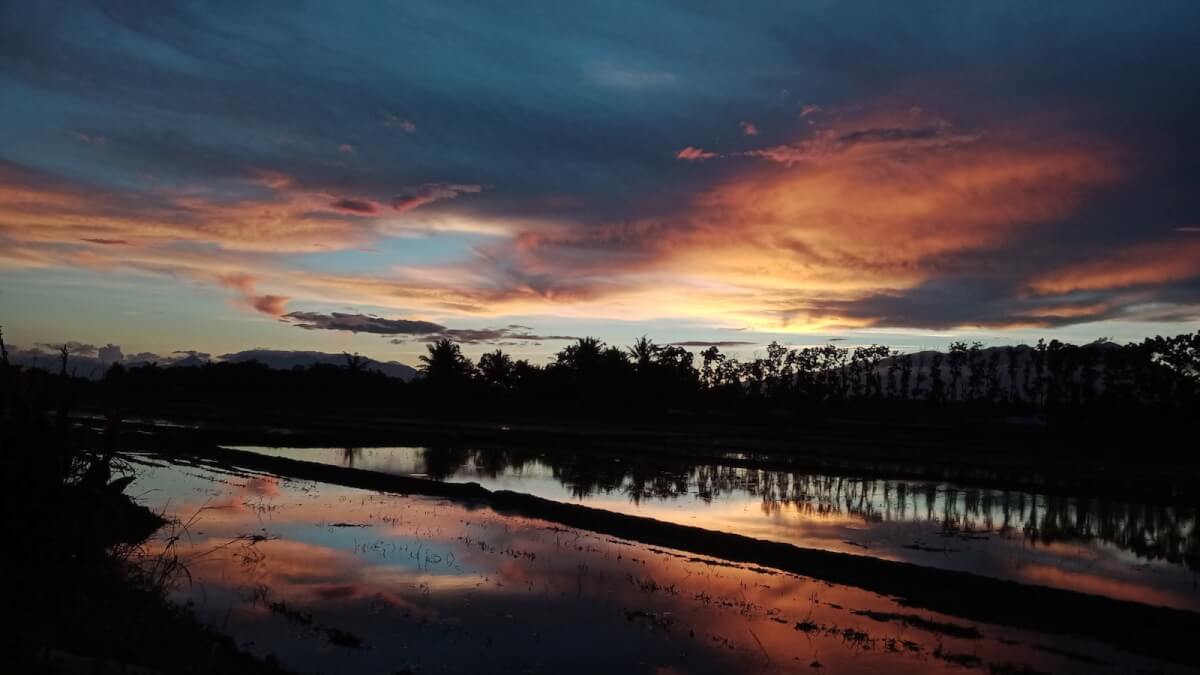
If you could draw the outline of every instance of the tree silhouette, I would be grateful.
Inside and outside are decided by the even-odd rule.
[[[472,364],[459,345],[445,338],[426,345],[417,380],[407,383],[372,370],[366,358],[346,353],[344,365],[321,364],[281,371],[253,361],[238,363],[211,362],[193,367],[152,364],[110,367],[100,380],[83,379],[70,369],[70,345],[58,349],[58,364],[26,367],[0,361],[7,391],[29,391],[27,408],[44,410],[49,420],[60,403],[78,396],[97,401],[115,426],[125,410],[163,406],[231,406],[291,410],[299,406],[345,405],[455,412],[628,416],[639,417],[703,413],[758,420],[843,415],[896,419],[902,414],[985,419],[1036,413],[1045,421],[1076,419],[1112,420],[1130,416],[1149,426],[1157,419],[1185,419],[1200,412],[1200,332],[1121,345],[1102,339],[1084,346],[1041,340],[1034,346],[983,347],[980,343],[953,342],[947,350],[902,354],[880,345],[845,347],[831,345],[791,348],[773,341],[761,355],[739,362],[711,346],[696,354],[681,346],[656,344],[646,336],[623,349],[587,336],[563,347],[545,367],[514,358],[499,349],[484,353]]]
[[[460,346],[448,339],[440,339],[435,342],[426,345],[428,353],[420,357],[421,366],[419,370],[429,382],[453,384],[467,381],[473,373],[473,367],[469,360],[462,354]]]
[[[515,382],[517,373],[515,364],[510,356],[498,349],[492,352],[484,353],[480,358],[477,366],[480,377],[487,386],[504,390],[511,389]]]
[[[641,371],[649,369],[660,349],[660,347],[656,345],[645,336],[641,336],[628,349],[629,354],[638,370]]]

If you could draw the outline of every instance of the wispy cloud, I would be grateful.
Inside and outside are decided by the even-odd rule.
[[[372,315],[332,312],[328,314],[298,311],[286,314],[282,318],[303,329],[312,330],[337,330],[358,333],[371,333],[383,335],[424,335],[445,330],[444,326],[429,321],[408,319],[390,319]]]
[[[674,74],[667,72],[652,70],[617,66],[610,64],[600,64],[590,69],[590,74],[592,79],[602,85],[619,89],[640,90],[665,86],[674,83],[676,79]]]
[[[406,212],[437,201],[453,199],[463,194],[477,193],[483,191],[483,186],[471,184],[430,183],[402,191],[392,198],[392,207],[397,211]]]

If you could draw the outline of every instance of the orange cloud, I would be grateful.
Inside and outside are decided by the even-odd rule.
[[[1059,294],[1077,291],[1127,288],[1144,285],[1172,283],[1200,277],[1200,241],[1176,240],[1150,243],[1115,252],[1102,258],[1062,269],[1040,277],[1030,284],[1031,290],[1038,294]]]
[[[700,148],[689,146],[679,151],[676,155],[677,159],[689,161],[701,161],[718,157],[717,153],[706,151]]]
[[[998,251],[1016,236],[1073,213],[1088,195],[1123,178],[1115,147],[1033,139],[1019,129],[985,135],[961,132],[923,112],[906,112],[891,118],[870,118],[832,128],[793,144],[743,154],[773,161],[767,166],[754,166],[694,197],[676,216],[586,229],[558,228],[520,233],[503,253],[487,253],[503,262],[510,291],[529,287],[531,281],[545,284],[541,299],[585,303],[593,313],[626,318],[661,316],[695,317],[769,330],[818,330],[875,325],[872,318],[840,312],[838,306],[873,294],[913,288],[942,274],[947,261],[975,252]],[[691,147],[687,155],[698,159],[705,152]]]
[[[695,318],[730,326],[799,331],[878,325],[878,315],[854,310],[854,303],[913,290],[967,264],[993,264],[1009,242],[1076,213],[1089,196],[1126,178],[1119,148],[1102,142],[1042,137],[1023,125],[983,132],[961,130],[921,109],[837,119],[793,142],[724,155],[688,145],[675,156],[690,161],[723,159],[733,175],[700,191],[665,216],[600,225],[448,215],[421,219],[426,229],[479,232],[490,238],[468,258],[451,264],[405,266],[374,274],[335,274],[292,268],[282,253],[361,249],[379,237],[408,235],[401,213],[484,189],[474,184],[431,183],[399,192],[390,213],[372,200],[304,191],[287,175],[263,172],[252,181],[260,196],[231,199],[205,191],[172,191],[134,196],[83,189],[0,165],[0,264],[17,266],[85,266],[198,280],[236,290],[240,305],[275,317],[286,313],[289,302],[350,302],[429,316],[541,314],[612,319]],[[1039,295],[1177,280],[1195,276],[1198,249],[1195,243],[1138,249],[1037,277],[1029,287]],[[1114,312],[1111,299],[1045,301],[1023,310],[1013,321],[1051,324]],[[995,316],[978,318],[979,325],[999,325]]]
[[[119,241],[141,245],[165,245],[185,242],[214,244],[229,251],[306,252],[361,246],[372,238],[372,232],[351,219],[329,217],[337,212],[328,196],[292,192],[282,188],[263,199],[224,200],[218,195],[185,192],[126,197],[107,192],[89,191],[55,183],[27,184],[6,181],[6,176],[0,172],[0,236],[29,243],[69,244],[87,240],[93,243]]]

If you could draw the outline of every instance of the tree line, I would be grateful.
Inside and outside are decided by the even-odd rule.
[[[535,400],[551,398],[561,403],[622,405],[633,400],[654,407],[718,408],[831,406],[897,404],[1038,410],[1099,408],[1180,410],[1195,409],[1200,393],[1200,333],[1148,338],[1139,343],[1119,344],[1103,339],[1083,345],[1041,340],[1034,345],[985,348],[981,342],[953,342],[946,351],[903,353],[881,345],[845,347],[830,344],[794,349],[773,341],[761,356],[741,362],[712,346],[696,354],[676,345],[659,345],[644,337],[623,349],[586,337],[558,352],[550,363],[543,366],[512,358],[500,350],[483,354],[476,363],[465,357],[457,344],[444,340],[428,345],[428,354],[421,357],[422,385],[433,394],[462,394],[470,391],[494,400]]]
[[[1195,412],[1200,405],[1200,336],[1200,332],[1120,344],[1103,339],[1082,346],[1044,339],[1031,346],[985,347],[980,343],[954,342],[947,350],[903,353],[881,345],[846,347],[829,344],[795,349],[772,342],[761,356],[742,361],[713,346],[696,353],[679,346],[658,344],[644,337],[623,348],[588,337],[566,346],[543,365],[516,358],[498,349],[472,360],[451,340],[428,343],[416,380],[405,382],[368,369],[365,358],[348,354],[343,365],[320,364],[278,371],[260,363],[209,363],[199,367],[125,366],[114,363],[98,383],[69,377],[64,354],[59,374],[0,362],[8,378],[19,376],[33,401],[41,389],[47,400],[66,400],[53,390],[69,385],[80,399],[113,406],[182,403],[260,406],[318,403],[333,406],[359,406],[529,413],[659,415],[676,410],[703,413],[810,413],[831,410],[946,410],[1002,413],[1158,411],[1173,414]]]

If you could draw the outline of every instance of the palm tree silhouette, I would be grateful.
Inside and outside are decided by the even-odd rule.
[[[459,382],[468,380],[473,373],[474,368],[470,362],[461,352],[459,345],[444,338],[427,345],[428,354],[420,357],[421,365],[419,370],[429,382],[446,383]]]
[[[480,358],[478,364],[479,375],[484,383],[495,388],[506,390],[513,386],[516,373],[515,363],[510,356],[498,349],[493,352],[484,353]]]

